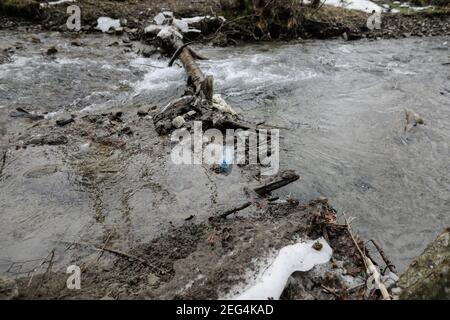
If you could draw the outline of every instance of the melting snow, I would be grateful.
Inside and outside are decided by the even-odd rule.
[[[316,241],[308,241],[302,242],[282,248],[275,259],[265,271],[257,277],[253,284],[242,293],[233,298],[237,300],[256,300],[279,299],[283,291],[290,276],[295,272],[304,272],[309,271],[317,265],[326,263],[331,259],[332,253],[332,249],[324,239],[322,238]],[[320,242],[323,246],[320,252],[312,247],[316,242]]]
[[[353,9],[371,13],[374,9],[377,12],[381,12],[385,10],[380,6],[368,0],[325,0],[325,4],[328,5],[350,9]],[[309,3],[311,1],[305,1],[305,3]]]
[[[96,27],[97,30],[101,30],[102,32],[106,32],[110,30],[111,28],[118,29],[121,27],[120,20],[118,19],[112,19],[108,17],[99,17],[97,21],[98,25]]]
[[[57,5],[65,3],[73,3],[77,1],[75,0],[60,0],[58,1],[54,1],[46,3],[41,3],[40,5],[41,7],[45,7],[50,6]]]

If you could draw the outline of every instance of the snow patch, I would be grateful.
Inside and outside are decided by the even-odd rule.
[[[264,265],[260,270],[265,270],[259,274],[250,286],[246,288],[243,292],[234,296],[233,299],[238,300],[256,300],[279,299],[283,291],[290,276],[295,272],[304,272],[309,271],[317,265],[324,264],[331,260],[332,253],[332,249],[324,239],[321,238],[316,241],[303,241],[293,245],[287,246],[281,249],[272,263],[266,269]],[[316,242],[320,242],[322,246],[321,250],[314,249],[313,246]]]
[[[101,30],[103,32],[107,32],[112,28],[116,30],[120,28],[121,28],[120,20],[118,19],[112,19],[108,17],[100,17],[99,19],[98,17],[97,23],[98,23],[96,27],[97,30]]]
[[[193,24],[197,24],[206,19],[218,19],[222,21],[227,21],[224,17],[220,16],[219,18],[208,16],[200,16],[189,18],[175,19],[172,12],[162,12],[155,16],[153,19],[154,24],[147,26],[144,30],[145,33],[153,34],[159,37],[166,37],[169,31],[177,30],[177,35],[188,33],[201,33],[201,31],[190,27]],[[171,28],[173,29],[166,29]]]
[[[383,12],[384,10],[385,9],[369,0],[325,0],[325,4],[327,5],[344,8],[357,10],[366,12],[371,13],[375,10],[377,12]],[[305,1],[305,3],[310,3],[310,1]]]
[[[73,3],[77,1],[75,0],[60,0],[58,1],[54,1],[46,3],[41,3],[40,6],[45,8],[46,7],[50,6],[54,6],[65,3]]]
[[[174,19],[172,23],[177,28],[183,33],[185,33],[189,32],[189,24],[185,21],[177,19]]]
[[[174,26],[164,26],[161,30],[157,35],[157,37],[163,39],[170,38],[171,36],[175,36],[180,39],[183,39],[183,35],[182,34],[178,32],[178,29],[173,27]]]
[[[154,17],[153,21],[154,21],[156,25],[162,25],[166,20],[166,18],[163,13],[160,13]]]

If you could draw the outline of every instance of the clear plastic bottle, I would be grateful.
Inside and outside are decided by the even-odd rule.
[[[230,146],[226,145],[223,149],[222,157],[220,158],[219,163],[219,169],[220,173],[225,174],[227,175],[231,173],[234,160],[234,146]]]

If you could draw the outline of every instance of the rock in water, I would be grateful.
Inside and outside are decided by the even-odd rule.
[[[74,46],[80,47],[84,45],[83,44],[79,39],[74,39],[71,41],[71,45]]]
[[[65,126],[75,121],[74,120],[72,117],[62,117],[56,120],[56,124],[59,126]]]
[[[147,106],[143,106],[138,109],[137,114],[138,116],[143,117],[147,116],[149,113],[149,107]]]
[[[58,51],[55,46],[51,46],[47,51],[47,53],[46,51],[47,55],[53,55],[57,53]]]
[[[405,110],[406,119],[406,123],[404,129],[405,132],[408,131],[414,127],[417,127],[417,125],[424,125],[425,123],[423,119],[415,112],[410,110]]]
[[[448,229],[438,237],[424,252],[421,256],[414,261],[405,273],[400,278],[398,285],[401,290],[400,299],[405,300],[446,300],[450,299],[450,228],[446,228]]]
[[[424,125],[424,121],[417,113],[413,111],[407,110],[406,113],[406,117],[407,125],[417,126],[418,124],[423,125]]]
[[[0,277],[0,300],[11,300],[17,298],[19,294],[18,292],[18,288],[16,282],[12,279],[11,279]]]
[[[4,51],[0,51],[0,65],[6,63],[8,63],[10,60],[10,56],[8,52]]]
[[[35,34],[32,34],[31,37],[31,41],[34,43],[41,43],[41,40],[39,36]]]
[[[181,128],[185,123],[185,119],[181,116],[179,116],[175,118],[172,120],[172,124],[176,129]]]

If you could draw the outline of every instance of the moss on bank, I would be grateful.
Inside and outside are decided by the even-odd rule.
[[[450,299],[450,229],[447,229],[431,244],[427,248],[422,255],[415,260],[410,267],[401,277],[398,285],[403,291],[400,298],[406,300],[432,300],[430,299],[446,300]]]

